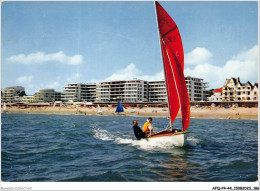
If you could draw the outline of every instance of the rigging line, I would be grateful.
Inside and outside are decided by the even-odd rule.
[[[167,35],[171,32],[177,28],[177,24],[176,26],[163,35],[161,36],[162,38]]]
[[[181,104],[179,92],[177,86],[175,77],[174,72],[172,66],[172,65],[168,52],[167,47],[166,50],[166,51],[168,59],[170,63],[170,65],[172,72],[173,77],[176,89],[177,95],[178,95],[178,99],[180,106],[180,111],[181,109]],[[165,42],[162,40],[165,46],[166,47]]]

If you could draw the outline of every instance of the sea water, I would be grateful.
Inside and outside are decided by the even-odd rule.
[[[100,182],[152,182],[156,181],[187,182],[212,181],[216,182],[251,181],[257,181],[258,177],[258,120],[237,120],[192,118],[190,122],[189,133],[184,146],[180,148],[162,141],[156,143],[146,140],[136,141],[132,127],[132,121],[137,119],[141,127],[147,119],[143,117],[117,116],[102,116],[23,114],[2,114],[1,141],[1,177],[3,181],[12,181],[43,182],[47,181]],[[159,131],[164,129],[169,121],[165,118],[153,118],[153,125],[155,130]],[[181,127],[181,119],[176,118],[175,127]]]

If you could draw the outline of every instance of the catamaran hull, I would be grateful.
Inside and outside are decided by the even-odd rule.
[[[175,146],[179,147],[183,147],[185,140],[185,133],[183,133],[183,131],[176,132],[168,130],[166,130],[151,136],[151,137],[148,138],[149,142],[150,140],[153,141],[157,141],[162,142],[160,141],[167,142],[168,142],[174,145]]]

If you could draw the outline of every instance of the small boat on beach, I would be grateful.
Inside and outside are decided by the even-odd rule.
[[[155,7],[156,11],[159,34],[164,72],[168,99],[169,117],[169,129],[164,130],[160,132],[154,134],[149,137],[148,136],[148,140],[157,139],[162,139],[164,140],[169,139],[173,141],[175,146],[179,146],[181,147],[184,145],[186,130],[189,126],[190,122],[190,108],[189,97],[186,85],[184,74],[184,54],[181,37],[178,28],[176,24],[170,16],[158,2],[155,2]],[[179,110],[181,110],[182,124],[182,129],[173,128],[173,123],[177,116]]]
[[[99,115],[103,115],[102,109],[101,109],[100,105],[98,105],[98,109],[97,114]]]
[[[118,104],[115,112],[114,115],[124,115],[122,116],[126,115],[120,101],[118,101]]]
[[[3,108],[3,112],[6,113],[7,113],[7,110],[6,103],[4,103]]]

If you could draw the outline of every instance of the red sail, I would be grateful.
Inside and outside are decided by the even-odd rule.
[[[165,46],[167,55],[169,58],[169,63],[171,64],[171,68],[175,82],[177,93],[181,107],[182,121],[183,131],[184,131],[189,127],[190,119],[190,106],[188,93],[186,84],[184,74],[180,65],[175,55],[173,55],[171,51],[168,47],[167,45]]]
[[[168,98],[168,104],[170,116],[170,121],[172,125],[174,121],[177,116],[180,106],[178,93],[176,87],[175,88],[175,83],[170,65],[170,64],[166,50],[166,48],[161,39],[161,47],[163,62],[166,85],[167,92]]]
[[[184,70],[184,54],[182,42],[180,34],[178,28],[176,24],[173,20],[160,4],[157,2],[155,2],[157,15],[158,25],[160,36],[163,40],[166,45],[168,46],[171,51],[176,57],[183,70]]]
[[[180,34],[178,28],[176,24],[168,14],[161,6],[158,2],[155,2],[157,15],[158,25],[160,36],[161,47],[164,67],[166,84],[168,97],[168,102],[171,119],[171,125],[176,117],[180,107],[181,107],[182,118],[183,130],[187,129],[189,125],[190,115],[190,110],[188,93],[186,85],[185,78],[183,73],[184,69],[184,55],[182,43]]]

